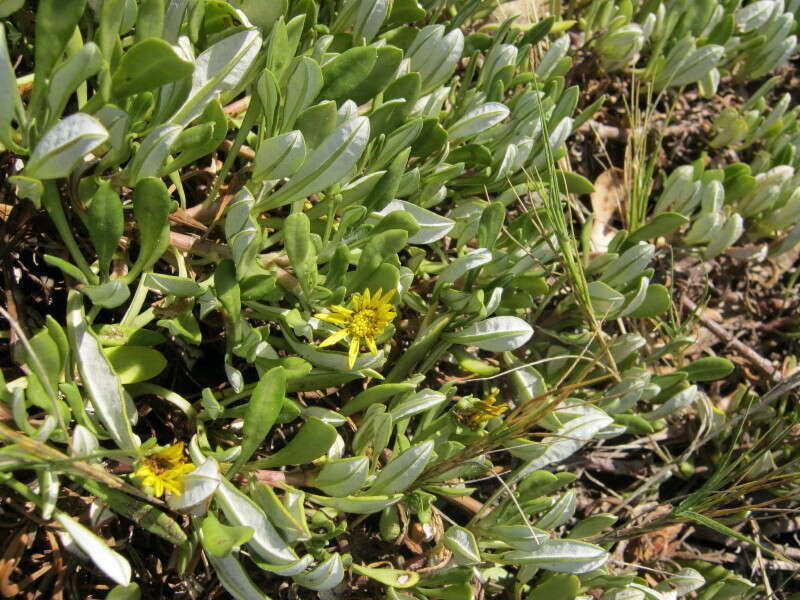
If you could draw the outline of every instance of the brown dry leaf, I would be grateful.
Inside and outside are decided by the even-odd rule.
[[[753,244],[749,245],[730,247],[724,252],[736,260],[743,261],[763,262],[767,257],[769,248],[767,244]]]
[[[669,559],[681,543],[679,538],[684,526],[683,524],[676,524],[645,534],[630,541],[626,549],[626,561],[633,563],[642,563],[646,564]]]
[[[549,14],[549,0],[514,0],[516,1],[507,2],[497,7],[491,16],[491,20],[495,22],[501,23],[510,17],[514,16],[518,17],[514,24],[521,25],[527,23],[534,23]]]
[[[600,174],[594,182],[595,191],[591,195],[591,202],[594,219],[590,239],[590,251],[598,253],[605,253],[611,240],[614,236],[617,230],[610,225],[616,214],[620,211],[626,196],[623,170],[616,168],[611,168]]]

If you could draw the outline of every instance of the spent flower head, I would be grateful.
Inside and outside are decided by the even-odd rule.
[[[483,400],[475,400],[469,408],[462,409],[456,413],[457,419],[464,424],[474,430],[478,429],[486,422],[495,417],[501,416],[508,408],[507,403],[497,403],[497,399],[499,392],[499,388],[492,388],[490,392],[484,396]]]
[[[384,293],[380,288],[372,295],[369,289],[365,289],[362,294],[356,293],[352,295],[349,308],[337,305],[333,305],[329,307],[330,312],[315,314],[316,318],[342,327],[319,344],[320,347],[331,346],[349,337],[348,364],[350,368],[354,367],[360,349],[363,343],[368,347],[369,351],[374,354],[378,352],[375,339],[396,316],[389,301],[395,290],[389,290]]]
[[[133,474],[134,477],[139,479],[139,485],[156,497],[162,497],[166,491],[179,496],[182,492],[182,477],[187,473],[195,469],[194,465],[185,461],[183,453],[184,443],[180,442],[143,457]]]

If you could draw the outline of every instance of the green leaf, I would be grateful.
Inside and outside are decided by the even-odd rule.
[[[84,13],[86,0],[41,0],[37,5],[35,22],[34,59],[35,70],[34,80],[39,88],[43,90],[53,68],[61,57],[74,31],[75,26]]]
[[[90,298],[93,304],[106,308],[115,308],[120,306],[127,301],[130,296],[130,291],[128,287],[122,279],[115,279],[102,284],[93,286],[87,285],[79,288],[80,292]]]
[[[402,400],[391,407],[389,413],[395,421],[399,421],[426,411],[445,402],[446,397],[443,393],[426,388]]]
[[[357,117],[345,122],[336,129],[311,154],[291,179],[276,193],[266,198],[256,205],[256,210],[261,211],[267,208],[275,208],[309,196],[341,181],[351,171],[362,154],[369,139],[369,120],[365,117]]]
[[[527,322],[517,317],[507,316],[503,317],[494,317],[474,323],[457,332],[443,334],[442,338],[450,342],[470,346],[476,346],[482,349],[497,352],[502,352],[517,349],[526,343],[533,334],[533,330]]]
[[[394,229],[386,231],[372,237],[363,249],[356,269],[350,279],[348,286],[351,293],[361,293],[364,289],[369,288],[377,271],[389,258],[394,256],[402,250],[407,241],[408,233],[403,230]]]
[[[208,557],[216,575],[223,586],[235,600],[270,600],[255,584],[245,570],[237,558],[230,554],[220,557],[215,556],[209,552]]]
[[[501,541],[517,550],[524,551],[532,550],[538,548],[542,543],[548,539],[548,535],[546,531],[527,525],[496,525],[481,534]]]
[[[93,325],[92,330],[97,336],[100,342],[104,347],[129,345],[140,346],[153,346],[158,345],[166,341],[166,338],[158,332],[147,329],[143,329],[136,327],[117,324],[103,324],[101,325]]]
[[[638,242],[624,251],[620,256],[609,264],[603,269],[601,278],[603,282],[615,290],[624,289],[627,284],[640,276],[655,253],[655,247],[645,242]]]
[[[661,284],[653,284],[648,287],[646,295],[644,300],[635,311],[631,312],[629,316],[635,318],[651,318],[667,312],[671,305],[671,299],[669,290]]]
[[[556,170],[554,175],[559,188],[562,193],[566,192],[580,195],[593,193],[595,189],[592,183],[584,177],[576,173]]]
[[[482,266],[492,261],[492,253],[484,248],[477,248],[460,257],[445,267],[439,275],[437,283],[440,285],[454,283],[467,273]]]
[[[326,559],[311,571],[307,573],[299,574],[294,577],[295,582],[302,586],[319,591],[323,591],[332,589],[340,584],[344,577],[344,569],[341,557],[337,552],[329,555]]]
[[[130,384],[148,380],[159,374],[167,366],[167,360],[161,352],[152,348],[140,346],[118,346],[107,348],[103,351],[110,363],[112,368],[119,378],[122,384]]]
[[[354,457],[332,460],[325,463],[319,473],[314,477],[313,486],[332,496],[346,496],[357,492],[366,481],[369,470],[369,459],[363,455]]]
[[[133,44],[122,56],[111,80],[111,86],[116,96],[121,98],[149,90],[158,88],[165,84],[191,75],[195,65],[180,56],[170,44],[157,38],[149,38]]]
[[[299,465],[308,463],[326,454],[335,440],[337,435],[335,428],[317,418],[310,417],[285,447],[272,455],[249,464],[247,468],[258,469],[273,468],[288,465]]]
[[[17,11],[24,6],[25,0],[0,0],[0,18],[5,18]]]
[[[171,294],[180,297],[193,297],[204,293],[205,289],[193,280],[187,277],[183,277],[153,273],[150,272],[145,275],[143,283],[146,287],[157,290],[163,294]]]
[[[529,44],[534,45],[540,42],[549,32],[555,22],[555,16],[549,16],[539,21],[526,32],[521,41],[521,44]]]
[[[438,24],[426,26],[419,31],[407,52],[407,56],[410,60],[410,70],[420,72],[422,85],[421,93],[426,94],[438,88],[451,77],[462,55],[464,44],[464,36],[460,29],[456,28],[445,34],[445,25]]]
[[[370,72],[360,83],[350,90],[348,97],[358,105],[362,105],[375,97],[388,86],[395,76],[403,57],[402,51],[398,48],[390,46],[375,47],[377,53],[376,60]]]
[[[386,172],[379,171],[382,175],[363,204],[367,211],[380,210],[380,214],[387,214],[384,211],[387,205],[392,203],[398,192],[408,161],[410,153],[410,148],[406,148],[395,155],[390,164]]]
[[[66,530],[75,543],[92,561],[102,572],[117,584],[126,586],[130,583],[131,571],[130,563],[124,557],[113,550],[100,538],[91,531],[66,514],[57,510],[52,517]]]
[[[283,405],[286,388],[286,374],[283,367],[275,367],[264,373],[255,388],[247,404],[242,432],[241,453],[228,473],[234,474],[245,464],[261,445],[276,421]]]
[[[479,564],[481,560],[479,548],[475,537],[471,531],[463,527],[455,525],[447,529],[441,541],[444,546],[452,552],[455,563],[460,566],[467,566]]]
[[[329,497],[307,494],[308,498],[317,504],[324,506],[333,508],[342,513],[359,514],[371,514],[382,511],[385,508],[399,502],[404,498],[403,494],[375,496],[361,496]]]
[[[228,526],[221,524],[212,511],[202,520],[201,527],[203,547],[205,551],[214,556],[218,557],[227,555],[235,548],[239,547],[250,540],[253,535],[253,528],[245,526]]]
[[[258,55],[262,41],[260,33],[254,29],[246,29],[229,36],[216,43],[200,54],[194,62],[194,71],[192,75],[192,88],[186,101],[170,119],[170,123],[185,126],[202,113],[208,103],[224,91],[232,90],[240,84]]]
[[[671,233],[676,230],[682,225],[690,221],[687,217],[678,213],[661,213],[656,215],[646,224],[632,232],[625,242],[634,244],[638,242],[648,240]]]
[[[215,151],[225,138],[228,130],[228,123],[227,118],[218,100],[209,103],[203,113],[198,119],[200,124],[185,130],[178,136],[170,148],[170,155],[178,154],[160,170],[159,175],[167,175]]]
[[[323,76],[322,71],[317,63],[308,57],[297,57],[291,62],[287,72],[288,76],[286,84],[283,117],[281,124],[283,130],[292,128],[298,116],[315,101],[323,85]]]
[[[329,101],[325,101],[305,109],[297,118],[294,125],[302,134],[303,138],[312,150],[318,146],[326,137],[332,133],[337,124],[337,107],[335,102]]]
[[[589,297],[594,313],[601,318],[605,318],[609,315],[613,314],[625,304],[625,296],[602,281],[593,281],[588,284]]]
[[[14,116],[15,107],[20,105],[15,73],[11,63],[8,51],[4,26],[0,22],[0,142],[8,148],[14,148],[11,137],[11,127]]]
[[[105,277],[123,232],[124,224],[123,210],[121,200],[108,182],[100,181],[97,189],[91,198],[87,211],[86,223],[90,237],[97,253],[100,273],[101,277]]]
[[[254,160],[253,179],[257,181],[282,179],[294,175],[306,159],[306,147],[303,134],[299,131],[295,130],[264,140],[260,144]]]
[[[579,574],[591,571],[603,565],[608,558],[608,554],[602,547],[579,541],[562,539],[546,540],[534,549],[522,551],[518,550],[507,552],[502,555],[502,561],[512,564],[529,565],[547,570],[568,573]]]
[[[59,118],[66,108],[69,98],[83,81],[93,76],[100,71],[103,65],[103,57],[98,47],[93,42],[89,42],[54,71],[48,89],[48,104],[51,122]]]
[[[107,595],[105,600],[140,600],[141,596],[141,591],[139,585],[135,582],[125,586],[118,585],[111,589]]]
[[[397,129],[408,115],[420,96],[421,80],[419,73],[411,72],[399,77],[389,84],[383,93],[384,103],[370,115],[372,136],[376,136],[382,133],[387,134]]]
[[[340,411],[343,415],[348,416],[365,409],[374,403],[385,402],[402,393],[414,390],[416,386],[412,383],[389,383],[376,385],[361,392],[344,404]]]
[[[215,498],[224,512],[226,519],[231,523],[252,528],[254,536],[247,542],[248,546],[265,560],[278,565],[285,565],[293,563],[297,560],[297,556],[283,539],[262,510],[257,504],[223,477],[215,493]]]
[[[581,584],[580,580],[576,575],[565,573],[557,573],[547,578],[533,588],[526,598],[526,600],[574,600],[578,594],[581,588]]]
[[[258,27],[262,28],[268,33],[278,19],[286,14],[288,10],[288,0],[274,0],[270,2],[264,2],[257,0],[241,0],[238,8],[245,13],[252,23]]]
[[[448,128],[449,137],[460,140],[473,137],[500,123],[509,115],[510,111],[504,104],[497,102],[487,102],[471,110],[455,123]]]
[[[49,383],[51,389],[55,389],[61,372],[62,361],[59,347],[46,329],[42,329],[35,335],[30,338],[31,354],[27,348],[23,350],[21,359],[31,371],[28,381],[28,391],[32,392],[35,385],[38,392],[46,399],[49,395],[43,384]],[[51,402],[46,400],[41,403],[42,407],[49,410],[53,409]]]
[[[123,492],[109,487],[93,480],[87,479],[80,481],[81,486],[87,491],[109,506],[114,512],[132,521],[147,531],[173,544],[178,545],[184,543],[187,537],[178,523],[165,513],[153,506],[141,500],[134,498]]]
[[[182,126],[166,124],[157,126],[144,138],[132,157],[126,170],[126,180],[129,186],[136,186],[141,179],[156,176],[160,173],[170,151],[172,145],[181,133]]]
[[[226,259],[219,262],[214,273],[214,287],[216,295],[222,305],[224,315],[226,319],[226,326],[228,333],[227,345],[229,349],[238,344],[241,339],[241,331],[242,327],[240,318],[241,308],[241,294],[236,275],[236,268],[232,260]]]
[[[415,572],[403,570],[383,568],[373,568],[360,565],[356,563],[352,563],[351,568],[354,572],[372,579],[384,585],[394,588],[407,588],[412,587],[418,583],[420,579],[419,574]]]
[[[420,5],[417,0],[395,0],[392,5],[388,18],[388,26],[393,26],[411,23],[421,20],[426,16],[426,12]]]
[[[366,495],[389,495],[404,491],[413,484],[422,473],[433,454],[433,443],[431,440],[412,446],[392,460],[379,472],[373,483],[367,491]]]
[[[77,165],[83,160],[84,156],[106,141],[108,133],[101,123],[92,117],[83,113],[75,113],[56,123],[45,133],[35,147],[26,166],[25,173],[28,177],[39,179],[55,179],[68,176]]]
[[[144,270],[149,270],[165,250],[169,242],[169,224],[168,220],[171,202],[166,186],[161,180],[151,177],[147,177],[138,182],[133,193],[133,210],[140,238],[139,252],[136,260],[126,277],[126,281],[131,282]]]
[[[724,536],[728,536],[758,548],[772,556],[779,557],[780,555],[741,533],[730,528],[720,522],[701,514],[692,511],[680,510],[680,512],[676,511],[675,517],[682,517],[704,526]]]
[[[448,133],[441,125],[439,121],[436,117],[423,117],[423,129],[415,141],[412,145],[412,156],[417,157],[426,157],[434,154],[447,142]]]
[[[177,317],[172,319],[162,319],[157,322],[157,326],[164,327],[173,335],[181,338],[190,344],[199,345],[202,340],[202,333],[196,318],[190,311],[186,311]]]
[[[320,99],[333,100],[338,104],[342,104],[345,100],[352,99],[358,104],[366,102],[369,98],[360,101],[352,97],[352,92],[367,79],[377,61],[377,50],[373,47],[355,47],[347,50],[325,64],[322,69],[322,73],[324,80],[324,85],[319,93]]]
[[[121,383],[101,349],[100,343],[88,327],[82,304],[81,296],[76,292],[69,292],[67,304],[67,331],[72,352],[75,358],[84,388],[88,391],[89,398],[99,419],[119,447],[124,450],[135,451],[139,445],[139,440],[133,433],[126,409]]]
[[[142,0],[139,7],[135,28],[135,39],[137,42],[148,38],[162,38],[165,14],[165,0]]]
[[[305,501],[305,493],[293,490],[286,490],[282,502],[274,491],[272,487],[259,482],[252,487],[252,495],[255,500],[265,512],[273,524],[284,532],[284,536],[289,542],[311,540],[311,533],[307,522],[304,505]]]
[[[569,534],[569,538],[585,538],[595,536],[605,529],[612,526],[618,520],[617,516],[607,513],[598,513],[581,520],[572,528]]]
[[[317,256],[316,247],[311,239],[310,224],[308,217],[305,213],[293,213],[285,219],[283,228],[286,252],[305,296],[306,300],[310,300],[312,292],[316,286],[317,278]]]
[[[720,357],[714,357],[710,356],[700,358],[681,368],[679,371],[687,373],[689,382],[699,382],[712,381],[725,378],[734,370],[734,365],[727,359]]]
[[[43,257],[44,262],[49,265],[59,269],[66,275],[74,279],[85,286],[89,285],[88,279],[87,279],[85,274],[77,267],[62,259],[48,254],[44,254]]]

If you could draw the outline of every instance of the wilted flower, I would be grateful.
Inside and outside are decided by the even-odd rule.
[[[461,422],[472,429],[479,429],[482,424],[495,417],[501,416],[508,408],[507,403],[497,403],[497,397],[499,393],[499,389],[493,387],[490,392],[484,396],[483,400],[475,400],[470,407],[460,410],[457,416]]]

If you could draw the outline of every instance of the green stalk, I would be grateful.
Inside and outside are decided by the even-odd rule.
[[[454,317],[454,314],[445,314],[437,320],[425,331],[421,330],[417,338],[399,358],[386,378],[386,382],[391,383],[404,380],[416,365],[423,360],[434,345],[438,341],[441,334]]]
[[[100,281],[97,276],[91,269],[80,249],[72,233],[72,229],[67,220],[55,182],[52,179],[43,181],[44,190],[42,201],[72,259],[92,284],[96,284]]]

